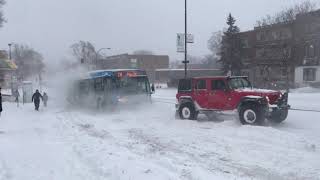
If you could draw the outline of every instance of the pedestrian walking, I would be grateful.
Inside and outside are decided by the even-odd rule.
[[[25,104],[26,100],[26,93],[27,92],[23,91],[22,98],[23,106]]]
[[[16,104],[17,102],[17,107],[19,107],[19,99],[20,95],[18,90],[15,90],[14,94],[15,100]]]
[[[46,92],[44,92],[42,98],[43,96],[42,100],[43,98],[44,107],[47,107],[48,96]]]
[[[39,111],[40,101],[41,98],[43,101],[43,98],[41,94],[40,95],[39,90],[35,90],[37,91],[33,94],[32,98],[32,102],[34,102],[36,112],[37,111]]]
[[[155,93],[155,87],[153,83],[151,86],[151,92],[154,93]]]
[[[0,117],[3,109],[2,108],[2,100],[1,87],[0,88]]]

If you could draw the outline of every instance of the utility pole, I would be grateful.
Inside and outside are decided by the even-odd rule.
[[[185,78],[187,78],[187,65],[189,62],[187,59],[187,42],[188,44],[187,39],[187,0],[185,0],[185,32],[184,36],[185,34],[184,43],[185,43],[184,46],[185,46],[184,53],[184,60],[183,62],[185,66]]]

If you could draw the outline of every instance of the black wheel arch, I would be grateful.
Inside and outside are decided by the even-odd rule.
[[[266,106],[267,108],[268,103],[265,98],[259,96],[253,97],[247,96],[242,98],[241,98],[240,102],[239,102],[237,107],[238,111],[239,111],[242,106],[248,104],[255,104],[259,106]]]
[[[194,101],[193,101],[191,97],[183,97],[179,98],[178,102],[179,100],[179,106],[181,106],[183,104],[189,104],[189,103],[193,105],[195,107]]]

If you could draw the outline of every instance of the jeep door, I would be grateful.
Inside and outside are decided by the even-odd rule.
[[[210,81],[210,92],[208,98],[209,104],[207,105],[211,108],[209,109],[220,110],[227,110],[231,109],[230,105],[231,105],[229,101],[231,97],[230,96],[230,92],[228,91],[227,84],[224,80],[220,79],[215,79]]]
[[[195,79],[194,88],[194,92],[193,97],[194,99],[201,108],[207,108],[208,106],[208,91],[207,86],[208,88],[208,83],[206,79]]]

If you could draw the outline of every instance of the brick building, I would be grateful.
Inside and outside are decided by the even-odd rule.
[[[138,55],[120,54],[122,55],[110,56],[105,58],[98,61],[98,67],[101,69],[139,69],[146,70],[147,73],[151,82],[154,82],[155,78],[155,73],[156,69],[162,69],[169,68],[169,56],[165,55]]]
[[[288,82],[291,86],[295,85],[299,85],[312,82],[320,81],[320,70],[319,66],[320,56],[320,10],[305,14],[299,14],[293,22],[269,25],[268,26],[256,27],[252,30],[239,33],[240,38],[242,42],[243,48],[241,52],[241,59],[244,65],[243,74],[249,76],[251,80],[256,86],[263,87],[268,87],[272,84],[276,84],[279,86],[284,85]]]

